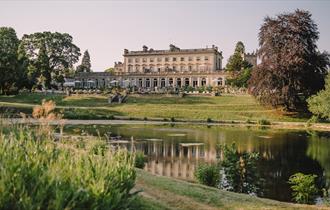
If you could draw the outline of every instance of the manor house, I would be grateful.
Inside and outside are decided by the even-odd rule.
[[[75,78],[76,87],[83,88],[98,88],[111,86],[134,87],[147,90],[151,90],[167,88],[176,88],[188,86],[196,87],[207,86],[225,86],[227,74],[222,67],[222,52],[215,46],[196,49],[182,49],[171,44],[168,50],[155,50],[144,45],[140,51],[131,51],[124,49],[123,62],[115,62],[114,68],[114,72],[102,72],[80,73]]]

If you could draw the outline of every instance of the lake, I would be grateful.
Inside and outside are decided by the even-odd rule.
[[[330,183],[330,132],[326,132],[291,130],[279,130],[251,127],[238,127],[191,125],[98,125],[88,125],[74,126],[66,125],[65,132],[79,135],[83,132],[92,135],[104,136],[106,134],[114,136],[120,136],[124,139],[134,139],[136,149],[143,152],[149,158],[144,169],[154,174],[193,181],[195,169],[198,163],[203,162],[209,163],[216,162],[220,156],[216,145],[231,144],[235,142],[240,151],[258,152],[260,156],[258,163],[258,169],[262,182],[262,191],[259,196],[282,201],[291,201],[291,194],[290,187],[287,182],[290,176],[298,172],[318,175],[317,183],[320,187]],[[121,145],[131,148],[131,143]]]

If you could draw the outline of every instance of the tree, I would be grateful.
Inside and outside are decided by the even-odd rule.
[[[324,78],[329,61],[329,57],[326,52],[320,53],[317,49],[316,41],[320,38],[316,23],[311,19],[311,15],[308,11],[296,10],[296,12],[280,14],[274,18],[266,17],[259,33],[259,43],[260,47],[258,54],[261,59],[261,63],[252,73],[249,83],[249,89],[252,94],[263,103],[271,105],[276,107],[281,106],[289,110],[295,110],[301,106],[305,107],[307,98],[321,89],[324,85]]]
[[[1,27],[0,30],[0,94],[8,94],[13,92],[11,91],[17,91],[17,89],[21,87],[22,83],[20,83],[20,79],[23,77],[24,71],[24,67],[21,61],[18,56],[18,52],[19,40],[14,29],[7,27]]]
[[[115,69],[112,67],[107,68],[104,72],[113,73],[114,73]]]
[[[37,33],[28,35],[24,35],[20,44],[19,49],[20,53],[26,57],[29,62],[28,73],[28,77],[32,84],[37,84],[37,78],[44,78],[43,83],[46,88],[50,88],[52,82],[61,82],[64,74],[64,70],[72,67],[74,63],[78,61],[80,54],[80,50],[77,46],[73,44],[73,39],[69,34],[56,32],[55,33],[47,32]]]
[[[91,63],[90,56],[88,51],[87,49],[84,53],[82,60],[81,65],[77,66],[77,72],[89,72],[93,71],[91,69]]]
[[[232,79],[228,79],[228,84],[239,87],[247,87],[247,82],[250,78],[252,69],[252,65],[248,62],[243,59],[243,56],[245,52],[245,48],[244,44],[240,41],[236,44],[235,50],[233,55],[231,55],[226,66],[226,70],[233,72]]]
[[[328,74],[326,81],[325,89],[312,96],[307,100],[308,104],[308,108],[310,112],[311,112],[315,115],[320,118],[324,118],[330,120],[330,74]]]
[[[226,68],[229,71],[240,71],[243,67],[243,58],[242,56],[245,52],[245,48],[244,44],[240,41],[238,42],[237,43],[235,49],[234,54],[230,56],[227,63]]]

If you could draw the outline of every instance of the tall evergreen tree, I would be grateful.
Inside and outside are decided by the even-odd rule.
[[[296,10],[296,12],[280,14],[274,18],[266,17],[259,33],[259,43],[260,47],[258,54],[261,59],[261,64],[253,71],[249,84],[250,92],[263,103],[275,106],[282,106],[290,110],[296,109],[302,105],[306,106],[306,99],[313,94],[324,87],[324,77],[327,73],[326,69],[329,64],[329,56],[326,52],[322,53],[318,51],[316,43],[319,37],[319,34],[316,23],[311,19],[311,15],[308,11]]]
[[[81,65],[77,66],[77,72],[92,72],[91,67],[91,63],[90,56],[88,51],[87,49],[84,53],[82,60]]]
[[[243,43],[244,42],[238,41],[235,47],[235,49],[234,54],[230,56],[227,63],[226,68],[229,71],[239,71],[243,69],[251,67],[247,62],[243,60],[243,56],[245,52],[245,47]]]

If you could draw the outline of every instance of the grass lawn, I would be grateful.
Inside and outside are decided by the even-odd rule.
[[[138,175],[136,185],[137,190],[142,190],[136,202],[137,209],[190,209],[238,209],[316,209],[329,209],[325,207],[305,205],[299,205],[254,197],[249,195],[229,192],[197,184],[190,183],[170,178],[152,175],[147,172],[138,169]]]
[[[123,104],[113,104],[111,105],[107,103],[107,97],[102,95],[78,95],[68,96],[33,94],[25,94],[14,96],[0,96],[0,107],[8,107],[22,109],[31,109],[32,106],[41,103],[42,99],[54,100],[59,108],[64,110],[65,117],[70,118],[79,118],[80,114],[82,116],[98,119],[106,119],[110,116],[123,116],[141,118],[167,118],[201,120],[206,120],[209,118],[213,120],[255,120],[266,119],[272,121],[306,121],[308,118],[297,118],[289,116],[278,110],[262,106],[251,96],[247,95],[237,96],[226,95],[217,97],[201,96],[189,96],[182,98],[176,96],[154,95],[146,95],[142,96],[136,95],[130,95],[127,102]],[[84,117],[79,119],[85,119]]]

